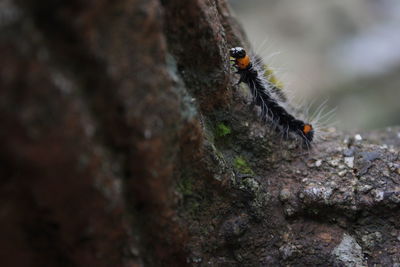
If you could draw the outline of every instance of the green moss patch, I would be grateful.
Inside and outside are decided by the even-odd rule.
[[[177,184],[177,188],[176,186],[177,191],[183,195],[184,196],[192,196],[193,194],[193,185],[194,181],[192,179],[188,178],[182,178]]]
[[[235,158],[234,163],[235,168],[241,172],[241,173],[254,175],[254,173],[253,171],[248,164],[244,158],[240,156],[239,156]]]
[[[216,136],[219,137],[223,137],[227,135],[231,134],[231,130],[228,126],[223,123],[219,123],[216,128]]]

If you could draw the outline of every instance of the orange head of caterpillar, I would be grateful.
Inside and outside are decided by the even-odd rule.
[[[243,70],[249,67],[251,62],[250,61],[250,57],[247,55],[245,50],[241,47],[230,48],[230,56],[234,59],[235,65],[237,68]]]
[[[313,128],[311,124],[304,124],[302,129],[302,133],[305,139],[309,142],[311,142],[313,140],[314,132]]]

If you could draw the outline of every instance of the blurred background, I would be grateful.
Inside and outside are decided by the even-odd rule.
[[[230,0],[235,13],[245,30],[256,52],[264,57],[266,63],[275,69],[278,77],[283,81],[285,88],[303,97],[308,101],[315,100],[318,104],[327,99],[329,108],[336,107],[335,126],[341,129],[374,129],[400,124],[400,0],[343,0],[331,1],[309,0],[296,1],[288,0]]]

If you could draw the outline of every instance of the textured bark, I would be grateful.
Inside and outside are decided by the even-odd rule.
[[[304,151],[295,140],[285,140],[257,118],[257,112],[249,106],[245,88],[235,88],[228,57],[228,47],[247,44],[244,34],[231,14],[225,1],[182,0],[64,1],[9,1],[4,1],[0,16],[0,56],[1,60],[0,85],[0,176],[0,241],[2,266],[282,266],[359,266],[379,264],[389,266],[400,262],[400,227],[399,218],[400,190],[399,127],[361,135],[362,140],[352,134],[331,132],[325,141],[317,143],[311,151]]]

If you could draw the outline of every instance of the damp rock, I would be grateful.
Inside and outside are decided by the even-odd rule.
[[[290,217],[291,217],[296,214],[296,209],[292,206],[288,204],[287,203],[284,207],[284,212],[285,216]]]
[[[390,202],[397,204],[399,204],[400,202],[400,192],[398,191],[394,192],[389,192],[389,193],[388,196],[389,194],[388,200],[389,198]]]
[[[339,164],[340,160],[337,158],[335,158],[330,160],[329,159],[328,164],[333,167],[337,167]]]
[[[342,238],[342,240],[338,246],[333,249],[332,254],[334,259],[338,266],[343,266],[360,267],[365,266],[363,262],[363,252],[361,247],[353,237],[345,233]]]
[[[254,193],[258,192],[260,188],[260,184],[259,183],[256,179],[252,178],[247,178],[242,181],[243,182],[239,185],[239,189],[252,192],[253,193]]]
[[[202,258],[200,257],[192,257],[191,260],[193,263],[201,263],[202,262]]]
[[[357,163],[358,175],[363,175],[367,174],[369,169],[372,165],[370,161],[362,160]]]
[[[289,244],[285,244],[287,245],[284,245],[279,248],[279,253],[280,251],[281,257],[285,260],[287,260],[294,256],[298,251],[298,250],[295,245]]]
[[[346,157],[353,157],[354,155],[354,148],[348,148],[350,149],[345,149],[343,152],[343,156]]]
[[[315,167],[320,167],[322,164],[322,160],[317,160],[315,163]]]
[[[361,135],[360,134],[356,134],[354,137],[354,140],[357,142],[361,142],[363,139]]]
[[[287,188],[285,188],[281,190],[279,196],[280,200],[283,202],[284,202],[288,201],[291,197],[292,195],[289,189]]]
[[[370,161],[374,161],[376,159],[381,158],[380,153],[376,152],[362,152],[361,155],[364,160]]]
[[[344,160],[345,165],[349,167],[349,168],[353,168],[354,166],[354,157],[352,156],[348,156],[350,157],[345,157]]]
[[[229,243],[234,243],[237,239],[238,238],[244,234],[248,228],[249,223],[249,219],[247,215],[244,214],[239,216],[229,219],[222,224],[220,231],[220,235],[224,237],[225,241]]]
[[[384,198],[384,192],[380,190],[374,189],[376,190],[372,190],[371,193],[373,197],[376,202],[381,202]]]
[[[304,189],[301,194],[303,195],[304,201],[303,199],[304,202],[313,203],[318,203],[322,202],[327,204],[329,201],[330,196],[331,196],[333,191],[332,188],[316,185],[310,185],[305,188]]]
[[[357,187],[357,191],[362,193],[366,193],[370,191],[373,187],[373,186],[367,184],[363,184],[358,186]]]
[[[394,173],[400,174],[400,164],[398,164],[390,162],[389,164],[388,162],[388,167],[391,172],[396,172]]]
[[[368,249],[370,250],[372,249],[381,242],[382,242],[382,234],[379,232],[374,232],[362,236],[361,239],[363,247]]]

